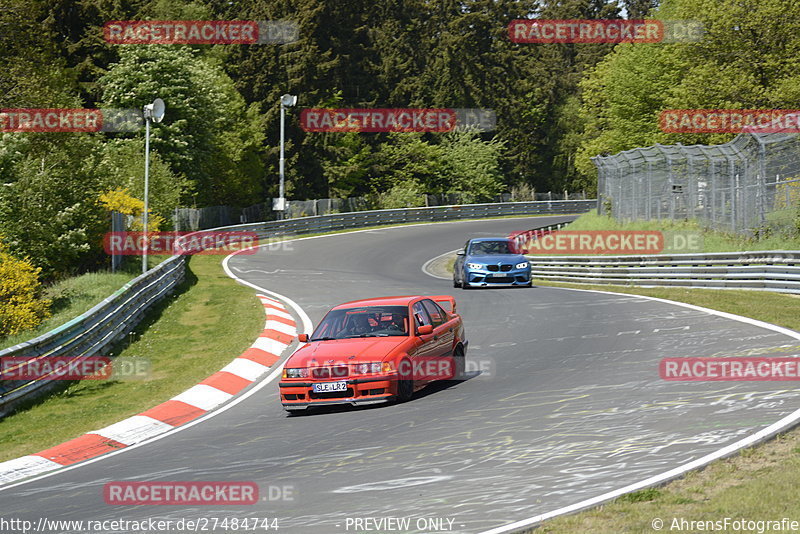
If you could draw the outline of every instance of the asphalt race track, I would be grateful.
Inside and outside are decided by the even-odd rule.
[[[431,258],[460,247],[470,237],[497,235],[567,220],[568,216],[416,225],[297,240],[282,248],[234,257],[228,265],[239,278],[294,299],[316,324],[330,306],[358,298],[405,294],[454,294],[467,329],[469,379],[450,387],[430,386],[405,404],[327,410],[306,416],[287,416],[279,404],[276,380],[220,415],[169,436],[77,468],[0,491],[0,509],[5,517],[85,520],[207,517],[278,518],[281,533],[400,532],[354,528],[354,519],[390,517],[411,519],[409,532],[431,532],[416,520],[444,519],[442,532],[479,532],[577,502],[626,485],[700,457],[767,426],[800,407],[800,390],[791,382],[665,382],[658,377],[658,360],[667,356],[730,355],[748,349],[799,344],[784,334],[683,307],[631,297],[542,287],[463,291],[423,273],[420,267]],[[256,481],[264,499],[256,505],[239,507],[109,506],[103,501],[103,484],[112,481]]]

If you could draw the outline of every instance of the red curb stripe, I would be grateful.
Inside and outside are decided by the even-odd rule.
[[[279,342],[288,345],[292,343],[294,339],[294,337],[285,333],[276,330],[270,329],[265,329],[259,337],[266,337]]]
[[[150,409],[139,415],[147,416],[173,426],[179,426],[204,414],[206,411],[181,401],[169,400]]]
[[[296,327],[296,322],[292,319],[285,318],[281,316],[267,314],[267,320],[270,320],[279,322],[285,324],[289,326]]]
[[[252,347],[244,351],[245,352],[239,357],[270,367],[280,359],[279,356],[257,348]]]
[[[126,447],[126,445],[111,439],[95,434],[84,434],[84,435],[38,453],[34,454],[66,466],[75,463]]]
[[[272,309],[288,313],[288,311],[283,307],[278,305],[268,304],[264,303],[265,312],[268,313],[270,309]]]
[[[202,381],[200,384],[210,386],[233,395],[237,393],[252,383],[252,382],[244,378],[225,371],[219,371]]]

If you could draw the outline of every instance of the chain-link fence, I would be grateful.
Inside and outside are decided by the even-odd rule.
[[[616,218],[622,220],[651,219],[698,219],[714,229],[749,234],[767,225],[788,227],[795,224],[797,206],[800,201],[800,138],[795,133],[774,133],[764,134],[743,132],[730,142],[719,145],[660,145],[624,151],[612,156],[597,156],[592,159],[598,170],[598,205],[601,210],[608,211]]]

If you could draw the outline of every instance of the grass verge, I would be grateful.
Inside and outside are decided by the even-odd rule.
[[[24,331],[18,334],[0,339],[0,350],[40,336],[77,317],[84,313],[140,274],[141,270],[140,258],[135,258],[140,261],[127,261],[125,267],[118,272],[104,271],[89,273],[64,279],[45,288],[43,297],[52,301],[50,316],[34,329]],[[162,261],[165,257],[152,257],[148,258],[151,267]]]
[[[762,233],[759,237],[750,237],[743,235],[709,230],[704,228],[695,220],[672,221],[668,220],[651,220],[620,222],[610,216],[602,216],[593,211],[582,215],[568,226],[566,230],[636,230],[688,232],[697,232],[702,234],[703,240],[702,250],[694,250],[685,252],[725,252],[771,250],[800,250],[800,239],[798,235],[785,232]]]
[[[144,379],[78,382],[0,421],[0,461],[40,451],[82,434],[111,424],[138,413],[171,398],[217,371],[239,355],[256,339],[264,324],[263,308],[251,289],[238,284],[223,272],[219,257],[198,255],[191,258],[187,264],[187,277],[173,296],[168,297],[150,311],[126,346],[115,352],[121,356],[146,359],[150,366],[150,375]]]

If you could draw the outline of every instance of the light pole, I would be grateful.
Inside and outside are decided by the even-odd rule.
[[[285,123],[285,108],[294,106],[297,101],[297,95],[283,94],[280,100],[280,147],[279,170],[280,181],[279,184],[279,197],[277,201],[273,206],[273,210],[278,211],[278,219],[283,219],[285,214],[285,160],[284,155]]]
[[[165,105],[162,99],[156,98],[152,104],[148,104],[143,107],[143,114],[145,119],[146,125],[145,162],[144,185],[143,238],[142,273],[147,271],[147,263],[148,241],[147,231],[148,227],[148,201],[149,179],[149,144],[150,122],[160,123],[163,118],[165,110]]]

